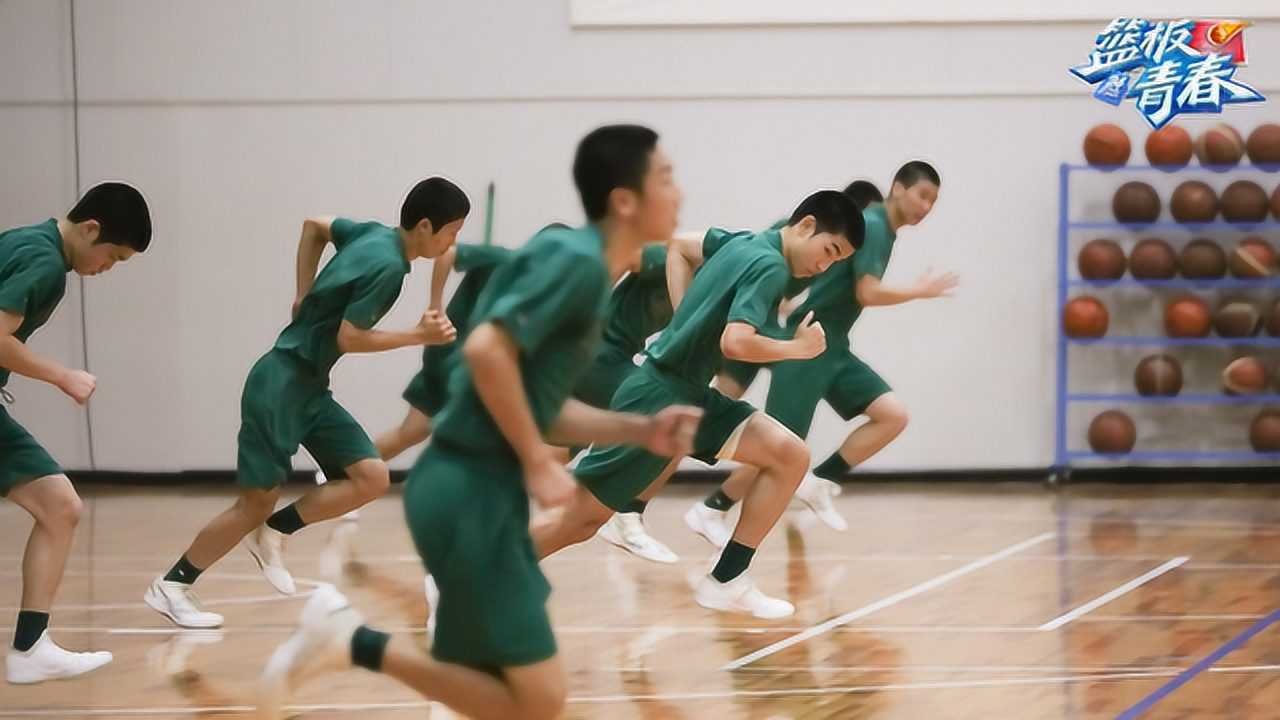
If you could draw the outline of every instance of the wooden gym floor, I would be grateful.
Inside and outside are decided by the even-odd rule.
[[[830,531],[802,512],[790,513],[758,554],[752,574],[766,591],[788,597],[799,606],[796,616],[777,623],[705,611],[693,604],[688,582],[704,571],[712,548],[684,528],[680,515],[707,487],[675,486],[650,506],[648,527],[683,557],[677,566],[660,566],[628,556],[597,539],[552,558],[545,567],[555,589],[551,606],[571,686],[566,718],[680,719],[884,718],[907,719],[1276,718],[1280,711],[1280,599],[1280,488],[1223,486],[1116,487],[1076,486],[1056,493],[1038,485],[963,484],[852,484],[836,502],[852,525],[844,535]],[[86,511],[53,619],[57,639],[70,648],[110,649],[115,663],[85,678],[31,687],[0,685],[0,718],[251,718],[252,686],[268,654],[288,634],[307,593],[319,580],[318,558],[335,524],[311,527],[294,538],[286,557],[299,582],[300,597],[276,597],[242,549],[204,576],[197,588],[208,606],[226,615],[227,627],[217,632],[180,631],[141,603],[143,589],[179,555],[196,529],[229,501],[221,490],[85,488]],[[338,583],[372,620],[389,630],[425,638],[422,570],[403,526],[398,493],[362,511],[357,541],[360,560]],[[354,670],[308,686],[296,700],[299,716],[313,718],[453,718],[385,677]],[[18,565],[30,521],[17,506],[0,502],[0,624],[7,645],[18,600]]]

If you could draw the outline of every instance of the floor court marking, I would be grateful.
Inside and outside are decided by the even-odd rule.
[[[1103,606],[1166,573],[1184,564],[1189,560],[1189,556],[1180,556],[1174,558],[1134,579],[1060,616],[1041,625],[1038,629],[1046,632],[1055,630],[1067,624],[1099,607]]]
[[[938,576],[932,579],[863,607],[836,617],[783,640],[779,641],[724,665],[720,670],[734,670],[836,628],[944,585],[956,579],[986,567],[1029,548],[1055,538],[1055,533],[1047,532],[1028,539]]]
[[[629,695],[571,696],[567,701],[572,704],[606,704],[645,701],[681,701],[860,694],[878,692],[1009,687],[1071,684],[1104,680],[1132,680],[1171,677],[1179,672],[1172,670],[1040,677],[878,684],[762,690],[742,690],[641,694]],[[116,715],[145,716],[170,715],[198,715],[225,712],[253,712],[255,707],[247,705],[146,708],[70,708],[58,709],[24,708],[0,710],[0,717],[90,717]],[[437,704],[427,701],[291,705],[285,709],[295,712],[344,712],[390,710],[415,710],[429,708]],[[1279,666],[1258,666],[1249,668],[1248,672],[1261,673],[1280,672]],[[1230,668],[1235,672],[1245,672],[1245,668]]]
[[[318,588],[331,583],[295,577],[295,583],[300,586],[308,586],[310,590],[300,591],[292,595],[285,595],[274,593],[267,595],[213,599],[201,599],[203,606],[230,606],[249,605],[307,598]],[[135,603],[112,603],[71,605],[55,604],[52,609],[52,613],[75,611],[112,611],[119,610],[152,609],[144,602],[140,601]],[[263,580],[261,575],[239,574],[223,574],[216,577],[233,580]],[[122,573],[116,576],[141,576],[154,578],[155,573]],[[0,612],[19,612],[19,607],[0,607]]]
[[[1201,673],[1207,671],[1212,672],[1214,664],[1228,654],[1240,648],[1250,639],[1280,620],[1280,610],[1276,610],[1260,620],[1250,627],[1189,668],[1182,672],[1119,715],[1115,720],[1134,720],[1149,710],[1157,703]]]

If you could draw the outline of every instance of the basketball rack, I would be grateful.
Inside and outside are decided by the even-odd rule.
[[[1280,393],[1245,396],[1200,392],[1166,396],[1143,396],[1136,393],[1083,392],[1070,388],[1072,348],[1089,353],[1101,353],[1120,348],[1170,349],[1205,346],[1238,349],[1280,348],[1280,339],[1263,335],[1243,338],[1212,337],[1198,338],[1174,338],[1158,335],[1109,335],[1097,339],[1067,337],[1061,320],[1066,303],[1078,294],[1091,294],[1103,299],[1121,289],[1144,288],[1148,290],[1179,289],[1197,293],[1228,290],[1273,302],[1280,289],[1280,278],[1200,280],[1196,279],[1140,280],[1128,276],[1114,281],[1094,281],[1081,278],[1074,261],[1080,246],[1104,232],[1116,238],[1133,238],[1139,233],[1164,232],[1172,235],[1206,237],[1220,243],[1233,234],[1259,234],[1273,241],[1280,239],[1280,222],[1270,221],[1246,224],[1225,222],[1197,223],[1158,222],[1141,224],[1076,220],[1072,216],[1071,180],[1075,175],[1092,174],[1126,178],[1156,173],[1161,177],[1198,178],[1254,176],[1265,189],[1271,190],[1280,180],[1278,169],[1245,164],[1230,167],[1191,165],[1176,170],[1148,165],[1105,167],[1064,163],[1060,165],[1058,248],[1056,404],[1056,440],[1051,482],[1069,481],[1073,469],[1136,466],[1264,466],[1280,464],[1280,453],[1266,453],[1243,449],[1185,449],[1166,442],[1160,447],[1144,448],[1141,427],[1137,445],[1130,453],[1100,454],[1087,447],[1084,426],[1072,426],[1070,409],[1079,405],[1097,405],[1098,411],[1146,406],[1280,406]],[[1167,212],[1167,195],[1162,193],[1162,212]],[[1247,438],[1248,426],[1240,427],[1240,437]]]

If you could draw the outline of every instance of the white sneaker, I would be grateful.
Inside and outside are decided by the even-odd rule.
[[[825,524],[832,529],[838,531],[846,531],[849,525],[834,507],[832,500],[834,483],[811,474],[807,474],[795,491],[794,497],[806,506]]]
[[[319,562],[319,570],[322,577],[330,582],[336,583],[342,576],[344,570],[354,559],[354,537],[358,530],[358,523],[353,520],[349,520],[345,517],[336,524],[325,547],[320,553]]]
[[[665,545],[648,534],[644,526],[641,513],[615,513],[599,530],[598,535],[606,541],[637,556],[654,562],[670,564],[678,562],[678,556]]]
[[[293,578],[283,563],[283,548],[285,535],[264,524],[245,538],[242,542],[262,571],[264,576],[276,591],[285,595],[293,595],[296,590]]]
[[[63,649],[54,642],[46,629],[34,645],[26,651],[19,651],[11,647],[7,655],[6,666],[6,680],[12,684],[32,684],[52,680],[72,678],[87,673],[110,663],[113,659],[112,653],[103,651],[95,652],[73,652]]]
[[[146,604],[182,628],[205,629],[220,627],[225,619],[220,614],[204,611],[193,591],[192,586],[172,581],[165,581],[162,577],[156,579],[146,591],[143,598]]]
[[[299,626],[292,636],[277,648],[269,660],[261,677],[258,698],[258,718],[279,718],[284,704],[293,691],[310,679],[324,673],[352,668],[351,642],[354,632],[363,622],[363,617],[350,606],[346,598],[331,585],[323,585],[315,591],[304,606]]]
[[[424,593],[428,606],[428,616],[426,626],[426,630],[429,635],[434,633],[436,627],[437,611],[440,595],[439,590],[432,576],[429,573],[424,580]]]
[[[795,612],[795,607],[789,602],[764,595],[755,585],[746,573],[745,573],[727,583],[721,583],[709,574],[703,577],[695,591],[695,600],[701,606],[709,609],[734,612],[745,612],[762,619],[778,619],[790,616]]]
[[[703,502],[699,501],[686,512],[684,519],[688,527],[713,545],[718,548],[724,548],[732,537],[732,532],[727,521],[727,512],[716,510],[706,506]]]

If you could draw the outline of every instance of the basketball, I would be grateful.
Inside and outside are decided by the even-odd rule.
[[[1240,241],[1234,249],[1229,258],[1229,267],[1233,276],[1240,278],[1264,278],[1273,275],[1276,262],[1276,251],[1266,240],[1259,236],[1249,236]]]
[[[1258,126],[1249,134],[1246,146],[1246,151],[1251,162],[1256,165],[1267,166],[1267,170],[1274,170],[1280,167],[1280,124],[1269,123]]]
[[[1094,452],[1102,454],[1121,454],[1131,452],[1136,442],[1136,428],[1131,418],[1124,412],[1117,410],[1107,410],[1094,417],[1088,428],[1088,442]]]
[[[1238,180],[1225,187],[1220,199],[1220,205],[1223,219],[1229,222],[1240,223],[1260,222],[1265,220],[1269,211],[1269,199],[1264,189],[1256,183],[1246,180]]]
[[[1212,222],[1218,214],[1218,199],[1216,193],[1211,186],[1204,182],[1196,180],[1191,180],[1179,184],[1172,194],[1170,205],[1171,213],[1176,221],[1183,223],[1205,223]]]
[[[1196,296],[1188,295],[1174,300],[1166,307],[1165,316],[1165,328],[1168,336],[1176,338],[1191,338],[1204,337],[1209,334],[1211,326],[1211,314],[1206,303]]]
[[[1095,239],[1085,244],[1078,256],[1078,267],[1081,277],[1090,280],[1116,280],[1123,276],[1127,267],[1127,260],[1123,251],[1119,244],[1109,239]]]
[[[1148,162],[1152,165],[1171,170],[1179,168],[1188,164],[1193,154],[1193,144],[1190,134],[1180,126],[1171,124],[1150,133],[1145,144],[1145,152]]]
[[[1229,338],[1237,338],[1250,337],[1258,333],[1261,323],[1261,316],[1257,309],[1252,303],[1243,301],[1230,301],[1225,303],[1214,313],[1213,326],[1218,335]]]
[[[1243,157],[1245,150],[1244,138],[1231,126],[1221,123],[1204,130],[1196,139],[1194,151],[1201,165],[1222,169],[1237,165]]]
[[[1109,323],[1109,314],[1105,305],[1097,299],[1091,296],[1081,296],[1073,299],[1067,303],[1063,310],[1063,325],[1065,333],[1071,338],[1099,338],[1106,334]]]
[[[1267,390],[1268,378],[1268,372],[1264,363],[1256,357],[1250,356],[1244,356],[1234,360],[1226,366],[1222,373],[1222,383],[1225,392],[1232,395],[1248,395],[1259,394]]]
[[[1122,166],[1128,161],[1131,151],[1131,144],[1128,136],[1123,129],[1114,124],[1107,123],[1096,126],[1086,134],[1083,145],[1083,151],[1088,164],[1096,166]]]
[[[1123,223],[1147,223],[1156,221],[1160,215],[1161,201],[1159,196],[1151,185],[1138,181],[1129,181],[1120,186],[1114,195],[1112,204],[1113,214],[1116,220]]]
[[[1225,252],[1219,244],[1213,241],[1201,238],[1193,240],[1185,246],[1179,257],[1178,262],[1183,276],[1189,279],[1219,279],[1225,276],[1227,269],[1227,257]]]
[[[1255,451],[1262,452],[1275,452],[1280,451],[1280,411],[1273,409],[1264,409],[1254,418],[1250,426],[1249,433],[1250,444]]]
[[[1157,238],[1148,238],[1137,243],[1131,252],[1129,260],[1130,271],[1135,278],[1145,280],[1163,280],[1172,278],[1176,275],[1178,268],[1178,259],[1172,247],[1164,240]]]
[[[1134,381],[1138,393],[1143,396],[1176,396],[1183,387],[1183,375],[1181,365],[1177,359],[1169,355],[1162,354],[1145,357],[1135,368]]]
[[[1278,184],[1271,197],[1271,211],[1274,218],[1277,222],[1280,222],[1280,186]]]

